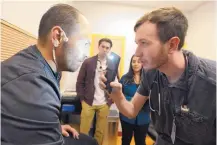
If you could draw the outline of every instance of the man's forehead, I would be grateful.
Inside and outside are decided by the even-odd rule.
[[[77,37],[85,39],[91,39],[91,31],[90,26],[88,21],[83,15],[79,14],[77,23],[76,24],[74,28],[75,28],[74,35],[77,35]]]
[[[105,41],[102,41],[100,45],[103,46],[110,46],[110,43]]]
[[[81,13],[79,16],[79,22],[80,30],[81,34],[85,36],[89,36],[91,32],[89,31],[91,31],[89,22],[88,21],[86,18],[87,17],[84,17]]]
[[[140,26],[137,28],[135,35],[136,36],[135,41],[137,42],[142,40],[143,39],[151,39],[156,38],[157,34],[157,29],[156,24],[150,23],[151,22],[146,22],[144,23]]]

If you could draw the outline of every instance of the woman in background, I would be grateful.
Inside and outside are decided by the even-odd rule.
[[[149,124],[150,120],[150,113],[149,109],[148,100],[144,105],[143,107],[136,117],[137,118],[129,119],[122,114],[120,112],[120,117],[122,129],[122,145],[130,145],[131,139],[132,141],[132,137],[134,134],[135,144],[138,145],[146,145],[145,140],[148,129]],[[128,101],[130,101],[136,92],[141,80],[142,70],[142,65],[139,59],[140,58],[133,55],[131,59],[130,66],[128,73],[123,76],[120,81],[120,82],[122,85],[122,89],[123,93]]]

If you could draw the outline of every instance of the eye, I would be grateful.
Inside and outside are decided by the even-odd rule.
[[[147,45],[147,42],[143,41],[142,42],[141,41],[142,45]]]

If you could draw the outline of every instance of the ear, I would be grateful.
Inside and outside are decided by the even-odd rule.
[[[56,48],[58,47],[60,43],[59,42],[57,39],[52,39],[53,46]]]
[[[58,26],[54,26],[51,30],[51,34],[53,46],[56,48],[59,47],[60,43],[61,36],[60,38],[61,28]]]
[[[170,54],[173,53],[173,52],[178,50],[179,42],[180,44],[180,39],[177,37],[172,37],[168,42],[169,52]]]

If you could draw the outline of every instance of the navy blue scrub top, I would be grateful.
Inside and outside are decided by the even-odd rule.
[[[63,137],[61,133],[60,120],[59,122],[60,97],[59,88],[58,75],[53,72],[49,65],[45,60],[35,45],[27,48],[19,52],[15,55],[1,63],[1,130],[1,142],[4,143],[20,145],[34,144],[47,145],[59,145],[63,144]]]

